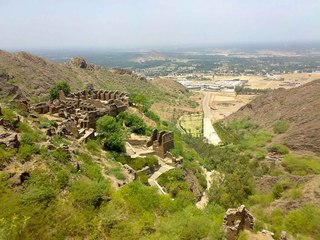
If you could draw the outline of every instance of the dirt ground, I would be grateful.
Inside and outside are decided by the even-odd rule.
[[[175,104],[169,104],[168,102],[164,101],[160,101],[153,104],[150,110],[157,114],[161,119],[168,120],[178,120],[181,116],[192,113],[197,113],[202,112],[202,106],[201,108],[202,102],[202,94],[199,92],[192,92],[193,94],[189,97],[184,100],[180,105]],[[193,108],[189,106],[188,107],[187,101],[190,100],[197,103],[198,105],[197,107]]]
[[[243,106],[250,102],[251,100],[255,98],[255,96],[253,95],[236,95],[235,93],[221,92],[210,92],[211,97],[210,106],[210,107],[212,111],[213,119],[211,119],[215,122],[220,120],[230,115],[235,112]]]

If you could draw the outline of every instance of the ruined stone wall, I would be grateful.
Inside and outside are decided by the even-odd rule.
[[[154,151],[156,155],[162,157],[160,158],[165,158],[167,153],[168,152],[174,148],[174,137],[173,132],[163,131],[157,132],[159,131],[155,129],[152,134],[152,135],[147,143],[147,147],[148,147],[152,146]]]
[[[56,114],[60,117],[66,119],[68,123],[72,122],[74,124],[68,124],[64,123],[59,132],[62,134],[67,133],[75,136],[77,135],[75,129],[79,131],[83,128],[86,129],[91,128],[95,129],[98,118],[105,115],[116,116],[121,112],[126,110],[128,106],[128,94],[117,91],[95,90],[91,87],[86,90],[73,93],[66,96],[63,91],[59,91],[59,98],[49,103],[43,103],[32,105],[32,109],[41,114],[45,113]]]
[[[237,237],[240,231],[245,230],[251,230],[253,229],[254,221],[253,217],[249,211],[248,211],[244,205],[242,205],[237,209],[233,208],[229,208],[226,213],[224,219],[224,228],[226,232],[226,239],[229,240],[233,240],[237,239]]]

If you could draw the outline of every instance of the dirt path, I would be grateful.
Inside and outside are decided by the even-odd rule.
[[[203,135],[207,140],[209,144],[218,145],[221,143],[221,140],[215,130],[212,125],[212,118],[213,116],[210,107],[210,102],[212,101],[212,97],[211,93],[207,92],[204,92],[203,106],[204,117],[203,120]]]
[[[164,173],[172,169],[174,169],[175,168],[159,160],[159,162],[161,166],[159,170],[157,171],[148,179],[148,184],[149,182],[150,186],[157,186],[160,192],[160,193],[165,194],[167,194],[166,193],[160,185],[158,184],[157,179]]]
[[[207,205],[209,201],[208,194],[208,192],[211,187],[213,183],[213,181],[218,181],[221,179],[222,175],[221,173],[215,170],[209,171],[206,168],[202,167],[202,168],[205,173],[206,180],[207,182],[207,186],[206,190],[203,194],[200,200],[196,203],[196,207],[199,209],[204,209]]]
[[[207,182],[207,186],[206,190],[203,194],[203,195],[200,200],[196,203],[196,207],[199,209],[202,209],[206,207],[208,203],[209,199],[208,198],[207,192],[210,188],[212,184],[212,175],[215,171],[213,170],[209,172],[206,168],[202,167],[205,173],[206,180]]]

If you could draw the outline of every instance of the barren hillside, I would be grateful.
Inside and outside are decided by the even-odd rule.
[[[284,133],[276,137],[275,140],[287,143],[290,148],[294,150],[307,150],[316,152],[320,152],[320,80],[316,80],[300,87],[288,90],[280,89],[258,97],[235,113],[226,119],[228,120],[233,119],[248,118],[256,122],[267,129],[272,129],[277,120],[281,120],[287,122],[289,125],[289,129]]]

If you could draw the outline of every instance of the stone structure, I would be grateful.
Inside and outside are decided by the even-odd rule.
[[[59,98],[49,103],[46,102],[37,104],[31,106],[31,109],[41,114],[46,114],[46,113],[60,117],[65,119],[63,123],[58,128],[56,133],[60,135],[68,134],[78,138],[85,135],[86,129],[95,129],[97,119],[102,116],[106,115],[115,116],[126,109],[129,104],[129,98],[127,94],[122,92],[117,91],[95,90],[90,86],[86,90],[70,94],[66,96],[63,91],[59,91]]]
[[[174,136],[173,132],[164,131],[160,131],[160,132],[156,129],[154,129],[152,134],[148,142],[147,143],[147,147],[151,147],[152,146],[154,150],[156,155],[162,158],[164,158],[166,157],[168,152],[174,148]]]
[[[226,239],[228,240],[232,240],[236,239],[240,231],[245,230],[251,230],[253,229],[254,221],[252,214],[246,209],[244,205],[242,205],[237,209],[233,208],[229,208],[226,213],[224,217],[224,226],[226,233]]]

